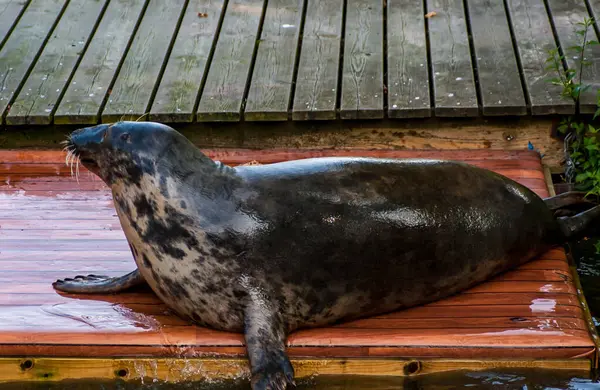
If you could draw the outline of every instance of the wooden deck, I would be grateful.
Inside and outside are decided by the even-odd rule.
[[[600,4],[597,0],[326,0],[98,0],[0,0],[0,113],[3,125],[45,124],[90,124],[142,117],[159,122],[287,121],[438,117],[539,116],[574,113],[573,103],[560,97],[561,89],[546,82],[554,75],[545,70],[548,51],[556,47],[566,48],[577,44],[576,24],[588,16],[599,16]],[[583,81],[594,86],[581,97],[581,110],[588,113],[596,110],[596,91],[600,83],[600,46],[590,47],[587,59],[593,64],[584,71]],[[566,62],[574,66],[579,59],[568,57]],[[435,12],[429,19],[423,15]]]
[[[168,376],[166,359],[193,357],[201,361],[203,376],[218,376],[245,369],[243,339],[241,335],[214,331],[190,325],[169,312],[150,290],[142,290],[107,296],[63,295],[54,291],[50,283],[58,278],[88,273],[118,275],[131,271],[135,266],[114,210],[110,192],[100,180],[82,169],[78,183],[70,174],[62,153],[54,151],[1,151],[0,156],[0,354],[0,379],[38,380],[51,371],[54,379],[84,375],[129,376],[135,375],[133,359],[151,358],[155,369]],[[321,372],[399,375],[462,368],[480,368],[504,366],[523,366],[588,369],[596,365],[597,354],[589,317],[578,291],[578,280],[563,250],[557,247],[534,261],[463,293],[425,306],[321,329],[297,331],[289,337],[289,351],[300,376]],[[479,152],[343,151],[272,150],[268,152],[224,149],[206,151],[211,157],[232,165],[254,161],[267,163],[318,155],[351,155],[397,157],[431,157],[464,161],[502,173],[528,186],[542,196],[549,196],[539,156],[533,152],[483,151]],[[35,370],[31,370],[27,358],[36,358]],[[95,363],[81,358],[100,358]]]

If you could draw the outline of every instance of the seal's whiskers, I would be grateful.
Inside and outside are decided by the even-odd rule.
[[[139,121],[144,117],[150,113],[148,112],[145,113],[136,119],[135,122],[138,122]]]

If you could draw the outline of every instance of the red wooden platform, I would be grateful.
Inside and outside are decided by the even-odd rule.
[[[152,292],[144,290],[107,296],[63,295],[54,291],[51,284],[54,279],[88,273],[118,275],[131,271],[135,266],[114,210],[110,192],[100,180],[82,169],[78,183],[70,174],[62,153],[54,151],[2,151],[0,159],[0,356],[128,357],[132,356],[177,357],[210,354],[228,356],[245,354],[242,336],[193,326],[171,314]],[[558,246],[534,261],[463,293],[425,306],[321,329],[297,331],[289,337],[289,355],[299,357],[396,357],[462,359],[594,359],[596,350],[564,251]],[[305,152],[220,150],[207,152],[211,157],[232,165],[254,160],[265,163],[319,155],[350,155],[396,157],[427,157],[460,160],[496,171],[527,185],[543,197],[549,196],[539,156],[534,152],[476,151],[309,151]]]

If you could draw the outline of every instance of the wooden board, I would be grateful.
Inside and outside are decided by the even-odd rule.
[[[205,130],[208,122],[275,123],[287,122],[318,126],[314,121],[331,121],[331,126],[357,128],[384,120],[400,128],[410,118],[417,127],[424,118],[500,117],[504,118],[575,113],[575,104],[561,95],[561,88],[548,82],[555,74],[547,68],[548,51],[558,46],[563,52],[577,41],[577,22],[600,13],[599,0],[372,0],[271,0],[115,0],[95,2],[86,9],[64,0],[0,0],[0,113],[3,127],[26,126],[30,124],[61,125],[92,124],[138,118],[166,123],[196,123],[197,129]],[[584,68],[584,83],[594,86],[583,95],[582,113],[592,113],[596,108],[596,92],[600,86],[600,45],[588,49],[590,66]],[[198,132],[213,135],[230,132],[230,128]],[[569,66],[577,66],[578,60],[568,56]],[[598,22],[589,38],[597,38]],[[59,35],[48,34],[56,27]],[[48,127],[48,132],[63,129]],[[9,105],[14,111],[6,116]],[[352,120],[370,120],[358,124]]]
[[[96,296],[57,294],[49,285],[55,278],[85,273],[121,274],[133,270],[134,264],[114,211],[109,190],[97,178],[88,176],[83,168],[78,184],[65,167],[62,153],[53,151],[1,151],[0,158],[0,235],[3,245],[0,257],[0,341],[5,355],[90,357],[137,356],[171,357],[185,355],[222,354],[222,358],[244,356],[242,335],[195,327],[172,315],[153,293],[144,289],[116,295]],[[566,359],[583,369],[590,366],[595,350],[564,250],[555,248],[531,262],[455,296],[423,306],[324,328],[298,331],[290,336],[288,350],[298,366],[309,357],[331,359],[400,357],[448,359],[462,359],[459,367],[469,367],[468,358],[497,362],[507,359],[518,368],[549,359]],[[540,158],[534,152],[472,151],[389,151],[366,150],[331,151],[221,149],[204,151],[212,158],[234,166],[254,160],[265,163],[324,155],[347,155],[402,158],[413,157],[433,157],[463,161],[499,172],[524,183],[538,183],[533,187],[540,196],[548,196]],[[35,366],[46,371],[51,363],[36,360]],[[61,362],[63,369],[75,363]],[[8,365],[1,372],[11,372]]]
[[[436,116],[477,116],[479,111],[470,51],[464,6],[462,0],[427,0],[427,10],[437,12],[436,16],[429,19],[429,33],[431,57],[431,66],[433,74],[433,87],[435,111]]]
[[[52,116],[69,81],[80,60],[108,2],[106,1],[71,0],[67,8],[24,84],[19,95],[15,98],[10,111],[5,118],[6,123],[11,125],[26,124],[47,124],[51,123]]]
[[[258,51],[244,112],[244,119],[250,121],[282,121],[288,119],[288,109],[290,105],[292,87],[302,21],[304,0],[270,0],[267,4],[267,8],[260,38],[258,42]]]
[[[387,5],[387,63],[388,117],[393,118],[426,117],[431,116],[431,108],[428,57],[427,50],[427,40],[425,26],[425,12],[422,1],[406,0],[388,0]]]
[[[562,87],[550,84],[549,80],[557,76],[545,68],[549,65],[546,61],[549,55],[549,51],[557,47],[554,38],[547,12],[543,0],[507,0],[506,3],[523,75],[525,83],[527,98],[533,115],[564,114],[574,113],[575,109],[573,102],[561,96]]]
[[[256,40],[260,32],[259,28],[262,20],[264,0],[229,0],[212,62],[200,100],[197,112],[197,121],[238,121],[241,117],[243,104],[255,54]]]
[[[166,122],[192,122],[195,116],[194,111],[200,91],[205,81],[215,44],[218,37],[218,30],[225,11],[225,0],[192,0],[188,5],[162,77],[150,111],[149,119],[153,121]]]
[[[21,0],[0,0],[0,50],[4,42],[9,35],[9,34],[18,21],[22,13],[26,8],[30,0],[25,1]]]
[[[483,115],[527,115],[527,108],[511,35],[503,2],[492,0],[467,0],[467,5],[473,44],[476,67],[481,95],[482,111]]]
[[[345,119],[374,119],[383,118],[384,96],[383,64],[384,60],[383,14],[383,0],[347,0],[347,4],[345,24],[345,35],[342,76],[340,110],[340,118]]]
[[[581,30],[582,26],[577,25],[577,23],[582,23],[585,18],[590,18],[585,0],[548,0],[548,6],[559,43],[565,55],[565,59],[568,67],[577,70],[577,81],[580,75],[583,83],[592,86],[589,90],[582,92],[580,99],[580,112],[585,113],[594,113],[597,108],[597,94],[600,87],[600,45],[588,46],[585,52],[585,56],[584,61],[589,61],[590,65],[581,68],[581,58],[567,48],[582,44],[582,37],[577,34],[577,30]],[[593,27],[589,27],[587,40],[593,40],[598,41],[598,37]]]
[[[14,98],[18,93],[30,69],[33,65],[49,34],[55,26],[55,23],[66,5],[66,0],[32,0],[10,35],[0,50],[0,117],[4,118]]]
[[[101,117],[102,122],[115,122],[122,119],[135,120],[147,114],[154,94],[156,83],[159,79],[181,19],[185,4],[185,0],[161,0],[150,2],[146,9],[142,20],[112,88]],[[156,27],[161,24],[161,28]]]
[[[99,122],[99,115],[104,102],[110,94],[110,89],[130,43],[137,24],[140,19],[147,0],[111,0],[99,26],[76,71],[54,115],[54,124],[94,124]]]
[[[297,75],[296,79],[302,82],[296,82],[292,114],[292,120],[331,120],[336,119],[336,111],[338,91],[344,0],[338,0],[321,1],[317,0],[307,0],[307,6]]]
[[[140,382],[164,381],[177,383],[195,381],[219,382],[227,379],[236,381],[236,388],[242,377],[247,380],[239,386],[248,385],[250,373],[247,360],[237,358],[203,358],[189,357],[176,359],[162,358],[118,358],[114,359],[46,358],[23,359],[15,358],[0,358],[0,381],[53,382],[83,379],[115,379]],[[315,382],[326,381],[327,375],[351,375],[362,376],[363,381],[356,383],[350,378],[344,378],[340,385],[345,389],[362,389],[366,381],[364,376],[377,376],[377,389],[404,388],[404,377],[419,374],[432,374],[458,370],[484,370],[524,368],[538,368],[564,371],[564,375],[575,375],[586,378],[591,368],[589,362],[581,359],[569,360],[496,360],[492,361],[433,359],[419,361],[415,359],[387,359],[383,358],[359,359],[350,357],[321,359],[303,358],[292,358],[290,363],[294,366],[295,377],[304,379],[300,385],[314,387]],[[447,388],[442,386],[434,389]]]

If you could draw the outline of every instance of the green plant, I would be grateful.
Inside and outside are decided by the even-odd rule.
[[[590,61],[586,60],[585,54],[588,47],[600,44],[597,40],[589,39],[590,28],[593,28],[594,20],[586,18],[583,22],[577,23],[580,28],[576,32],[581,38],[581,43],[566,49],[563,56],[558,49],[549,50],[548,65],[547,69],[555,72],[557,76],[549,80],[552,84],[562,86],[562,96],[573,100],[576,108],[575,115],[566,117],[561,120],[558,127],[560,133],[565,134],[564,149],[566,164],[565,174],[567,182],[575,183],[575,187],[579,190],[587,191],[588,195],[600,196],[600,138],[599,130],[581,116],[579,108],[581,94],[589,89],[590,85],[584,84],[582,78],[584,66],[590,65]],[[573,68],[566,66],[565,55],[572,55],[577,66]],[[600,113],[600,92],[597,98],[597,109],[593,117],[592,122]]]

